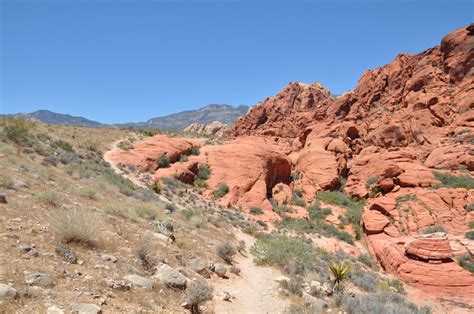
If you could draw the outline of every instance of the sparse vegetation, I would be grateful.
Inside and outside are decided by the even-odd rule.
[[[17,150],[17,154],[20,156],[21,148],[26,142],[30,135],[31,130],[35,127],[35,124],[25,118],[11,118],[7,119],[4,127],[4,131],[6,138],[12,142],[16,146]]]
[[[423,230],[423,234],[429,234],[439,232],[446,232],[446,231],[443,226],[438,225],[434,225],[436,226],[430,226],[426,228]]]
[[[196,147],[191,148],[190,153],[191,155],[198,156],[200,153],[200,147],[198,146],[194,146]]]
[[[149,243],[145,242],[140,247],[137,251],[137,255],[144,270],[147,271],[152,271],[153,269],[157,264],[157,262],[153,254],[153,252]]]
[[[474,273],[474,256],[467,253],[460,256],[459,255],[458,261],[459,265],[465,269],[472,273]]]
[[[13,179],[8,175],[4,173],[1,173],[0,176],[0,187],[5,189],[9,189],[13,188]]]
[[[166,153],[164,154],[163,154],[157,159],[157,163],[160,169],[161,168],[168,168],[170,165],[170,160]]]
[[[223,182],[219,184],[213,194],[216,199],[222,198],[224,196],[229,192],[229,188],[227,184]]]
[[[465,235],[466,238],[472,240],[474,240],[474,230],[469,230],[471,231],[467,231]]]
[[[120,141],[117,145],[118,148],[124,150],[129,150],[133,149],[133,146],[131,142],[127,140],[123,140],[125,141]]]
[[[350,234],[345,231],[340,230],[336,227],[330,224],[320,221],[314,222],[304,219],[300,218],[296,218],[284,217],[278,224],[278,228],[284,228],[295,231],[299,233],[318,233],[324,236],[329,237],[334,237],[342,241],[346,242],[350,244],[354,244],[353,238]]]
[[[472,204],[468,204],[465,209],[466,209],[467,213],[468,212],[474,211],[474,203],[470,203]]]
[[[230,244],[226,242],[218,246],[216,250],[219,257],[223,259],[226,263],[231,264],[232,264],[233,260],[233,256],[237,253],[236,249]]]
[[[430,313],[430,309],[426,307],[419,308],[414,304],[409,302],[401,295],[397,293],[393,293],[385,292],[386,293],[362,294],[341,294],[339,302],[341,308],[349,314],[370,313],[387,313],[400,314],[404,313],[419,314],[426,314]]]
[[[81,209],[70,209],[66,210],[59,210],[52,212],[49,216],[49,224],[59,240],[65,243],[75,242],[91,246],[96,244],[98,232],[98,228],[100,223],[98,215],[93,211]]]
[[[436,189],[445,187],[448,188],[462,188],[470,190],[470,189],[474,189],[474,178],[473,178],[469,175],[456,176],[450,174],[437,172],[433,172],[433,174],[436,180],[440,181],[442,183],[432,186]]]
[[[344,289],[343,285],[347,278],[351,269],[350,263],[343,261],[337,263],[333,262],[329,263],[328,267],[330,271],[333,283],[333,291],[340,291]]]
[[[38,193],[37,197],[39,201],[40,201],[45,205],[53,207],[59,207],[61,202],[60,198],[58,194],[52,191],[45,191],[47,192],[42,192]]]
[[[250,214],[255,215],[261,215],[263,214],[263,210],[260,208],[256,207],[252,207],[250,210]]]
[[[212,299],[213,293],[213,287],[203,279],[195,281],[193,285],[188,289],[185,295],[183,300],[185,304],[185,307],[189,309],[192,314],[197,314],[201,313],[199,308],[200,304]]]
[[[182,162],[186,162],[188,161],[188,157],[185,155],[181,155],[179,159],[179,162],[184,163]]]
[[[65,140],[59,139],[55,141],[54,140],[53,146],[57,148],[59,148],[63,150],[68,152],[72,152],[73,150],[73,145],[69,142]]]
[[[203,164],[198,167],[198,169],[197,178],[200,179],[204,180],[208,180],[211,174],[211,169],[209,165],[207,164]]]
[[[368,178],[365,184],[365,187],[368,189],[380,179],[380,176],[376,175],[377,176],[373,176],[369,178]]]

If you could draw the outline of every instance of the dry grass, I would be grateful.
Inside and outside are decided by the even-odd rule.
[[[12,178],[9,175],[5,174],[0,174],[0,187],[5,189],[9,189],[13,188],[13,182]]]
[[[49,224],[59,240],[66,243],[75,242],[91,246],[95,246],[97,243],[97,238],[99,223],[99,218],[97,214],[89,210],[79,209],[73,209],[71,210],[59,210],[54,212],[49,215]]]

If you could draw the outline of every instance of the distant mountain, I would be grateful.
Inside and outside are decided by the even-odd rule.
[[[185,111],[161,117],[152,118],[146,122],[121,124],[118,126],[129,126],[145,128],[157,128],[165,130],[181,130],[194,123],[201,124],[208,124],[215,121],[218,121],[224,124],[232,124],[240,117],[244,115],[248,112],[249,108],[250,107],[242,105],[237,107],[223,104],[212,104],[196,110]]]
[[[117,124],[109,125],[77,116],[73,116],[66,114],[57,113],[46,110],[40,110],[30,113],[22,113],[4,116],[24,116],[49,124],[72,125],[79,125],[95,127],[101,126],[106,127],[110,126],[144,128],[157,128],[165,130],[181,130],[194,123],[201,124],[208,124],[215,121],[218,121],[224,124],[232,124],[240,117],[246,114],[250,107],[242,105],[237,107],[223,104],[212,104],[196,110],[185,111],[161,117],[153,118],[145,122]]]
[[[46,110],[40,110],[30,113],[21,113],[8,116],[23,116],[49,124],[72,125],[95,126],[93,127],[102,126],[102,124],[96,121],[90,120],[83,117],[66,114],[57,113]]]

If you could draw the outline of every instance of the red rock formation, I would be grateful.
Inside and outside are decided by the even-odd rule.
[[[428,234],[416,236],[411,240],[407,241],[404,246],[406,254],[414,256],[426,260],[443,260],[451,258],[453,254],[451,247],[446,234],[442,232]]]

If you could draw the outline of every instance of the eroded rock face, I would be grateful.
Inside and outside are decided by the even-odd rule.
[[[202,136],[215,136],[220,137],[224,136],[227,131],[229,130],[229,126],[218,121],[215,121],[211,123],[206,125],[207,124],[202,124],[194,123],[190,125],[183,129],[183,132],[188,133],[194,134]]]
[[[453,254],[449,241],[445,233],[439,232],[435,233],[417,236],[410,240],[406,242],[404,246],[406,254],[414,256],[426,260],[445,260],[451,258]]]

